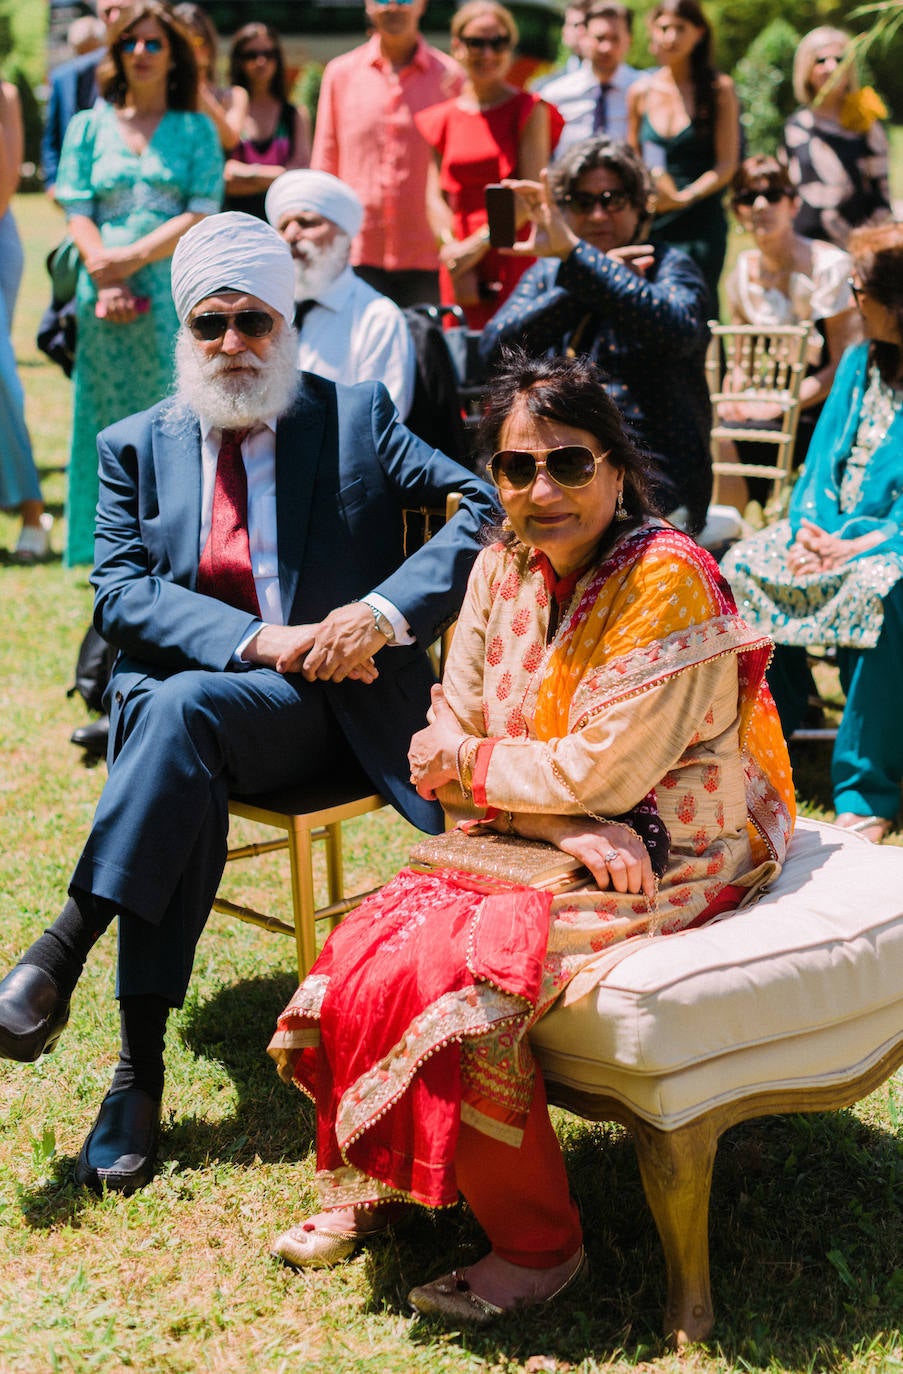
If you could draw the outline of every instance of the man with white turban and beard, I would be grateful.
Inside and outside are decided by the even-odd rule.
[[[267,218],[289,245],[295,266],[295,322],[299,338],[298,367],[346,384],[367,380],[382,380],[403,420],[408,415],[414,394],[416,360],[412,339],[403,314],[395,303],[362,280],[349,265],[351,243],[362,223],[363,207],[356,193],[337,177],[325,172],[305,169],[286,172],[270,185],[265,204]]]
[[[229,793],[252,794],[360,768],[401,813],[425,831],[441,831],[441,809],[417,796],[408,776],[407,745],[427,714],[433,677],[425,649],[459,609],[480,526],[495,514],[487,486],[404,429],[384,388],[376,383],[347,388],[296,370],[292,254],[273,228],[249,215],[231,212],[207,218],[181,238],[172,261],[172,290],[179,321],[176,396],[104,430],[98,437],[100,484],[93,579],[96,627],[119,652],[106,698],[111,718],[110,773],[61,913],[0,984],[0,1056],[28,1063],[53,1048],[68,1019],[70,998],[91,947],[118,914],[121,1046],[113,1081],[75,1165],[77,1181],[129,1194],[152,1177],[163,1095],[165,1030],[169,1009],[183,1005],[194,955],[225,865]],[[422,548],[404,561],[401,510],[405,504],[443,505],[452,490],[463,492],[461,512]]]

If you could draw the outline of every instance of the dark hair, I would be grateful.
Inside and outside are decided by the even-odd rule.
[[[190,33],[202,37],[211,54],[211,68],[215,68],[218,49],[218,34],[213,20],[203,7],[192,0],[183,0],[172,7],[173,16]]]
[[[158,0],[139,0],[127,8],[113,27],[106,56],[100,62],[97,69],[98,89],[102,97],[119,109],[124,105],[128,92],[128,85],[122,60],[121,46],[123,41],[140,22],[148,18],[156,21],[165,32],[171,49],[172,63],[167,79],[166,97],[168,110],[197,110],[198,82],[197,63],[189,35],[167,5]]]
[[[789,197],[796,197],[797,188],[790,175],[788,168],[774,156],[762,154],[755,154],[744,159],[739,165],[731,183],[732,200],[736,202],[737,197],[751,190],[755,186],[764,181],[769,189],[780,189]]]
[[[533,357],[521,348],[507,347],[502,350],[500,364],[490,379],[477,435],[477,447],[486,462],[498,448],[501,433],[512,412],[522,403],[531,415],[557,421],[592,434],[606,454],[611,465],[624,470],[624,505],[631,516],[638,520],[656,512],[649,494],[649,461],[626,434],[620,412],[605,390],[603,373],[589,357]]]
[[[549,169],[549,185],[553,199],[559,203],[565,200],[573,193],[582,177],[587,173],[601,167],[617,175],[633,206],[644,217],[649,214],[653,188],[651,176],[639,153],[625,142],[619,142],[604,136],[595,136],[571,145]]]
[[[853,260],[863,288],[870,296],[893,314],[898,332],[903,339],[903,224],[895,221],[853,229],[846,248]],[[885,382],[898,384],[901,372],[901,347],[891,342],[872,340],[869,353]]]
[[[242,59],[245,48],[254,39],[264,36],[275,52],[275,70],[269,86],[269,94],[282,102],[286,102],[288,98],[284,51],[280,37],[276,30],[267,24],[255,21],[244,25],[234,36],[229,57],[229,77],[231,84],[249,90],[248,77]]]
[[[624,23],[628,34],[632,34],[633,28],[633,11],[624,4],[615,2],[615,0],[598,0],[598,2],[591,3],[585,15],[587,25],[592,19],[600,18]]]
[[[646,18],[650,26],[663,14],[672,15],[705,30],[690,53],[690,74],[694,95],[693,125],[708,129],[714,125],[716,97],[715,85],[717,76],[712,54],[713,38],[711,26],[697,0],[660,0]]]

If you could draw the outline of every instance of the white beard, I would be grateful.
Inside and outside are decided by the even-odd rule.
[[[178,332],[175,349],[176,381],[176,403],[203,417],[215,427],[223,429],[243,429],[269,418],[278,417],[289,408],[297,386],[297,334],[285,322],[275,337],[266,360],[262,361],[248,351],[236,359],[220,353],[206,359],[189,331],[184,325]],[[235,370],[239,361],[242,370]]]
[[[330,245],[321,249],[307,242],[301,242],[294,245],[292,250],[295,274],[295,300],[300,301],[316,297],[339,276],[347,264],[350,248],[350,239],[344,233],[338,233]]]

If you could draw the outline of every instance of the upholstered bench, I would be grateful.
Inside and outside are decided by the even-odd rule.
[[[835,826],[800,820],[783,873],[756,905],[703,927],[664,938],[632,941],[604,954],[572,984],[556,1007],[536,1027],[531,1040],[545,1074],[550,1100],[587,1119],[619,1121],[631,1131],[645,1191],[665,1252],[668,1287],[664,1327],[679,1343],[704,1337],[713,1325],[708,1256],[708,1209],[713,1163],[720,1134],[739,1121],[772,1113],[818,1111],[848,1106],[877,1087],[903,1062],[903,848],[877,847]]]

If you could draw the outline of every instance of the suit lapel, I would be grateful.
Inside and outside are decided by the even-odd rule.
[[[278,421],[276,431],[277,534],[280,590],[284,621],[289,623],[296,594],[311,512],[314,485],[324,436],[326,416],[324,403],[311,395],[302,380],[297,398],[291,410]]]
[[[201,444],[200,429],[197,419],[188,413],[183,411],[159,414],[153,424],[153,458],[160,511],[178,512],[178,519],[167,521],[162,528],[174,580],[190,587],[195,587],[199,554],[198,545],[201,514]]]

